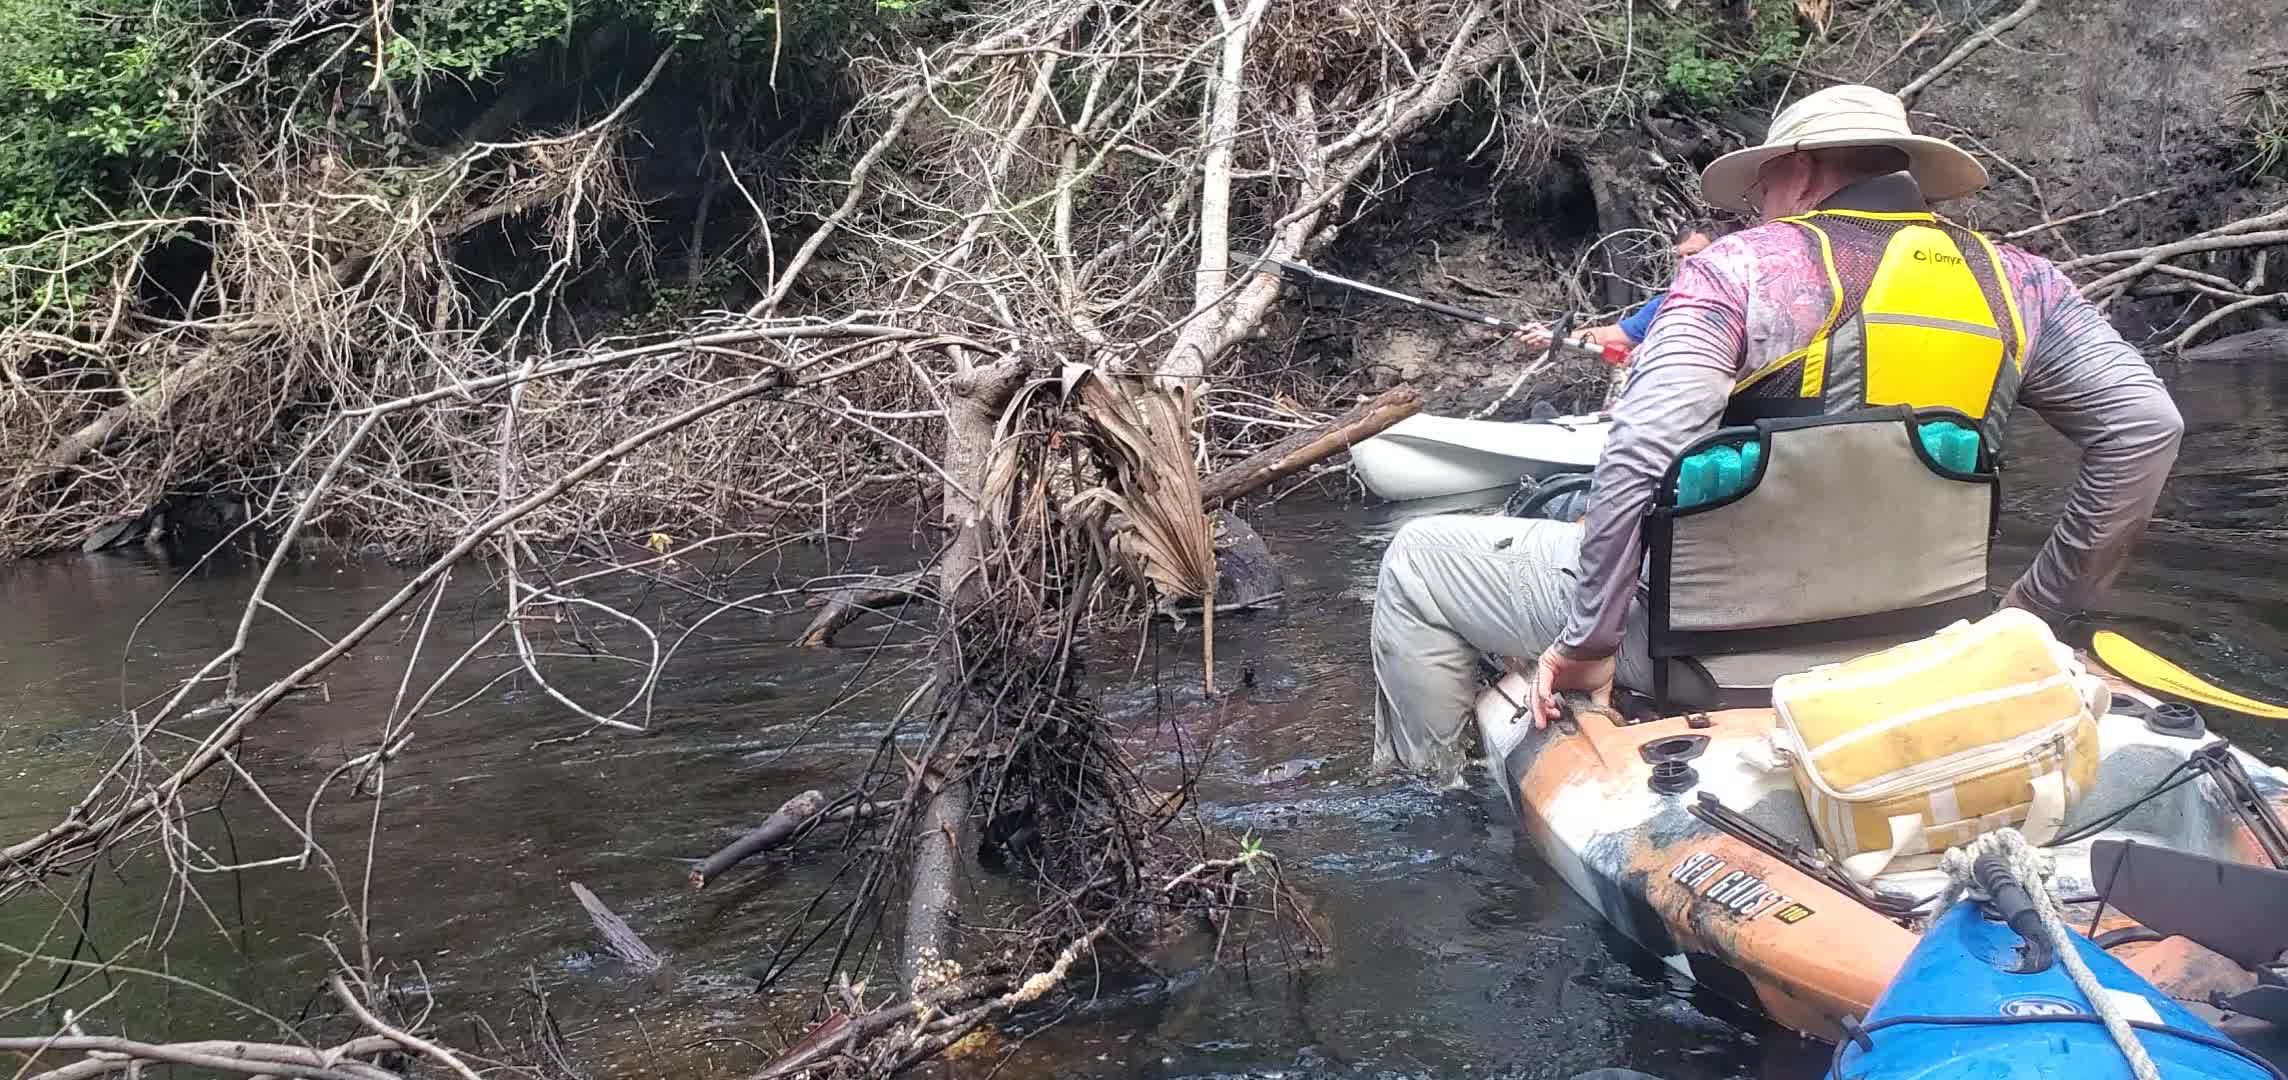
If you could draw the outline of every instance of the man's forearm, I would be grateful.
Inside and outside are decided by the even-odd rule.
[[[2055,621],[2087,609],[2113,580],[2147,523],[2177,455],[2183,422],[2165,387],[2146,362],[2098,312],[2053,271],[2052,291],[2041,338],[2029,361],[2021,399],[2081,450],[2081,466],[2061,517],[2024,576],[2010,589],[2008,600]]]
[[[1618,421],[1596,469],[1592,489],[1595,496],[1585,515],[1579,574],[1569,606],[1567,628],[1555,644],[1563,654],[1580,660],[1613,655],[1618,649],[1629,604],[1642,560],[1641,522],[1649,508],[1659,473],[1646,473],[1635,452],[1615,453],[1615,444],[1625,432]]]
[[[1580,336],[1588,338],[1596,346],[1618,346],[1624,348],[1632,347],[1635,343],[1617,323],[1590,327],[1581,332]]]
[[[2156,383],[2126,387],[2108,395],[2104,411],[2112,417],[2096,430],[2064,432],[2082,445],[2082,462],[2064,512],[2031,565],[2010,591],[2010,600],[2053,620],[2082,612],[2112,582],[2145,527],[2177,456],[2183,422],[2165,390]]]

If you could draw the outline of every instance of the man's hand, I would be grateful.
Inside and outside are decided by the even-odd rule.
[[[2090,643],[2090,635],[2093,628],[2086,612],[2062,613],[2029,599],[2023,591],[2024,581],[2020,580],[2008,589],[2001,600],[2000,607],[2012,607],[2024,610],[2043,620],[2059,640],[2078,650],[2088,650]]]
[[[1626,351],[1632,344],[1616,325],[1586,327],[1576,330],[1568,339],[1573,346],[1589,354],[1596,354],[1608,346],[1616,346]],[[1521,343],[1531,352],[1542,352],[1550,348],[1554,335],[1544,323],[1534,323],[1511,335],[1511,339]]]
[[[1562,654],[1554,645],[1542,654],[1537,663],[1533,691],[1536,709],[1536,728],[1540,728],[1562,717],[1557,695],[1561,692],[1586,692],[1599,707],[1610,707],[1617,663],[1612,656],[1586,660],[1573,659]]]

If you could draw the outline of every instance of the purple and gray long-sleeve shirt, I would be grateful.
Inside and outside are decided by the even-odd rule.
[[[1750,355],[1772,356],[1808,344],[1830,311],[1830,284],[1811,239],[1794,225],[1775,222],[1731,235],[1684,262],[1646,340],[1637,348],[1594,479],[1568,627],[1556,645],[1567,656],[1584,659],[1616,653],[1643,564],[1642,526],[1659,479],[1686,445],[1715,428],[1736,382],[1751,373]],[[2183,423],[2163,384],[2139,354],[2048,260],[2000,244],[2005,276],[2014,291],[2028,343],[2019,398],[2081,449],[2081,466],[2062,516],[2026,573],[2010,590],[2009,601],[2053,620],[2083,610],[2113,578],[2146,523],[2176,457]],[[1918,197],[1912,204],[1861,209],[1922,210]]]

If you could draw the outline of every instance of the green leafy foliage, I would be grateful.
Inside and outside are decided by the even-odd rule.
[[[1799,58],[1803,43],[1795,5],[1787,3],[1756,4],[1752,19],[1744,26],[1730,20],[1715,0],[1689,0],[1665,15],[1641,9],[1629,15],[1609,14],[1590,20],[1591,37],[1605,46],[1595,51],[1602,70],[1597,76],[1637,102],[1665,101],[1673,107],[1691,110],[1719,109],[1752,98],[1766,78],[1779,75]],[[1625,46],[1627,74],[1614,68],[1614,46]]]
[[[1680,17],[1665,21],[1660,46],[1664,61],[1663,86],[1672,101],[1682,106],[1705,109],[1733,104],[1752,94],[1760,77],[1792,64],[1800,55],[1801,37],[1794,5],[1786,3],[1757,4],[1745,45],[1722,47],[1706,22]]]
[[[751,283],[743,275],[740,262],[734,257],[718,256],[707,264],[696,289],[680,284],[652,283],[649,288],[652,304],[648,310],[628,313],[616,321],[615,333],[640,334],[665,331],[692,317],[719,305],[725,295]]]
[[[885,33],[932,39],[935,23],[963,6],[963,0],[817,0],[792,6],[767,0],[391,0],[379,42],[365,2],[289,32],[273,11],[239,0],[0,0],[0,105],[14,121],[0,140],[0,242],[17,266],[67,268],[0,275],[0,319],[42,310],[75,310],[97,299],[135,249],[110,247],[120,235],[74,236],[73,228],[147,215],[136,192],[172,185],[162,212],[197,214],[206,176],[226,169],[243,178],[248,161],[280,143],[260,133],[288,132],[306,171],[286,175],[320,184],[333,195],[363,194],[391,203],[458,180],[432,153],[493,102],[522,94],[537,125],[564,125],[619,100],[662,47],[678,50],[653,98],[702,103],[720,117],[778,117],[829,97],[849,55],[880,51]],[[698,298],[668,295],[660,309],[679,312]]]
[[[1702,109],[1722,104],[1737,96],[1746,83],[1747,68],[1739,62],[1719,57],[1710,57],[1696,48],[1688,47],[1669,51],[1663,71],[1663,83],[1667,92],[1682,103]]]
[[[471,79],[487,77],[506,59],[522,54],[551,39],[568,36],[576,21],[577,0],[446,0],[440,3],[416,3],[401,8],[398,32],[388,43],[386,59],[392,77],[420,79],[447,72]]]
[[[171,66],[179,65],[185,14],[164,0],[157,4],[132,0],[0,0],[0,107],[11,119],[11,130],[0,141],[0,244],[92,220],[139,171],[181,145],[187,115],[182,97],[173,87]]]
[[[516,61],[553,42],[568,42],[588,28],[616,20],[678,44],[694,65],[783,62],[790,56],[812,59],[837,55],[850,40],[893,20],[908,20],[934,14],[941,0],[825,0],[784,6],[755,0],[426,0],[396,4],[398,34],[389,43],[387,59],[392,78],[425,78],[443,73],[474,80],[496,77]]]

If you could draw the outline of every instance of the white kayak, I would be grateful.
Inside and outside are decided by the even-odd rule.
[[[1415,414],[1351,449],[1352,465],[1359,478],[1374,495],[1389,501],[1424,499],[1513,486],[1520,479],[1594,468],[1611,423],[1604,413],[1528,421],[1498,421]]]

